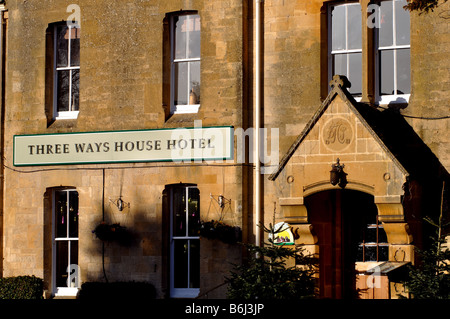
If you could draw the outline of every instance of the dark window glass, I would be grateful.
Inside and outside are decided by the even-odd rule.
[[[56,95],[55,101],[56,105],[56,116],[61,116],[60,112],[79,111],[79,92],[80,70],[80,41],[81,31],[79,27],[70,27],[66,25],[55,26],[55,47],[56,63],[55,67]]]

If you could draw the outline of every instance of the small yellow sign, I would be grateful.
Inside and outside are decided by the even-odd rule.
[[[275,225],[274,228],[275,231],[273,241],[274,244],[283,245],[294,245],[294,237],[289,224],[285,222],[280,222]]]

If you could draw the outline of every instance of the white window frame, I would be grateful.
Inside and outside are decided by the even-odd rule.
[[[410,94],[402,94],[380,95],[381,86],[380,88],[381,74],[380,70],[381,66],[381,62],[380,59],[381,55],[381,51],[393,50],[394,56],[394,92],[397,92],[397,53],[399,49],[411,49],[410,43],[409,45],[397,45],[396,43],[397,39],[396,34],[396,17],[395,13],[396,7],[394,3],[399,0],[384,0],[381,2],[391,2],[393,9],[393,45],[383,47],[379,45],[379,28],[375,28],[375,76],[376,78],[375,83],[376,101],[379,105],[383,105],[401,103],[408,103],[410,98]],[[378,15],[378,19],[381,19],[381,15]],[[378,25],[382,25],[380,21],[378,21]],[[411,67],[410,70],[411,73]]]
[[[56,227],[55,223],[56,217],[56,192],[66,192],[67,198],[70,198],[69,192],[77,192],[76,189],[54,189],[52,193],[52,257],[52,290],[55,296],[76,296],[80,287],[58,287],[56,283],[56,276],[57,254],[56,243],[62,241],[77,241],[79,244],[79,237],[69,237],[69,230],[67,229],[67,237],[56,237]],[[71,253],[70,250],[71,245],[68,245],[68,265],[71,265],[70,260]],[[66,217],[68,221],[68,219],[70,206],[68,203],[67,208]],[[79,278],[78,282],[80,285],[81,281]],[[69,227],[69,223],[67,223],[67,227]],[[79,245],[78,248],[79,251]]]
[[[198,13],[185,13],[178,15],[172,15],[170,18],[170,32],[171,58],[171,88],[170,92],[171,100],[171,105],[170,109],[172,114],[183,114],[198,113],[201,104],[175,105],[175,91],[176,83],[177,79],[175,73],[175,64],[180,63],[187,62],[188,66],[188,74],[190,74],[190,70],[191,62],[200,62],[202,57],[195,58],[175,59],[175,18],[182,16],[192,16],[199,17]],[[189,45],[189,31],[187,34],[186,47]],[[187,87],[187,91],[189,97],[189,88]],[[187,84],[189,85],[189,80]]]
[[[189,243],[192,240],[200,240],[200,236],[189,236],[189,224],[188,220],[189,212],[189,204],[188,200],[189,196],[189,189],[197,189],[197,186],[184,186],[186,194],[186,234],[185,236],[174,236],[173,231],[173,224],[174,220],[173,217],[174,213],[173,208],[173,192],[179,188],[171,188],[170,191],[170,258],[170,298],[194,298],[198,296],[200,292],[200,287],[196,288],[174,288],[174,278],[175,266],[174,262],[175,252],[175,240],[188,240]],[[190,244],[188,244],[188,258],[189,258],[187,271],[188,275],[188,282],[190,282],[189,278],[190,270]]]
[[[347,64],[346,77],[349,73],[350,68],[349,59],[349,54],[356,53],[362,53],[362,44],[360,49],[350,49],[332,50],[332,12],[334,7],[340,6],[344,6],[346,11],[346,18],[348,15],[348,6],[353,5],[357,5],[361,7],[360,2],[355,2],[345,3],[341,3],[334,3],[329,5],[328,10],[328,18],[327,16],[328,22],[328,82],[332,81],[333,73],[333,56],[340,54],[345,54],[347,58]],[[346,48],[348,48],[348,20],[346,20],[345,30],[346,36]],[[354,96],[355,100],[359,102],[362,98],[362,91],[360,96]],[[363,75],[361,72],[361,87],[363,83]],[[362,66],[362,60],[361,63]],[[331,88],[328,89],[331,90]]]
[[[80,70],[80,65],[76,66],[71,66],[71,35],[72,29],[76,28],[80,29],[79,25],[66,24],[69,29],[68,54],[68,63],[67,67],[57,67],[57,56],[58,52],[57,33],[57,29],[62,25],[54,25],[54,52],[53,50],[54,57],[54,69],[53,106],[53,112],[55,120],[66,119],[77,119],[80,110],[71,110],[72,106],[72,95],[73,94],[69,93],[69,111],[58,111],[58,94],[57,90],[58,82],[58,71],[70,71],[70,75],[73,70]],[[72,92],[72,76],[69,76],[69,92]]]
[[[370,223],[366,225],[366,229],[375,229],[376,233],[376,241],[372,242],[365,242],[365,238],[363,238],[363,242],[359,243],[359,247],[363,247],[363,260],[357,260],[356,263],[360,263],[358,264],[365,263],[384,262],[389,260],[380,260],[380,255],[379,248],[381,247],[388,248],[390,243],[381,241],[379,237],[380,231],[380,230],[384,232],[385,232],[383,224],[381,223],[380,223],[378,215],[377,214],[375,223]],[[376,254],[377,260],[373,261],[374,260],[365,260],[365,255],[364,251],[366,247],[374,247],[378,250]],[[387,237],[386,232],[385,234]]]

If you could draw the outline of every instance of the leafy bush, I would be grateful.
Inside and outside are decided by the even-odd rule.
[[[421,250],[416,250],[421,257],[421,264],[414,266],[410,266],[409,279],[406,283],[409,293],[411,293],[414,299],[450,299],[450,267],[449,263],[450,257],[450,253],[449,249],[436,251],[435,249]]]
[[[109,283],[103,282],[87,282],[82,284],[81,288],[78,294],[78,299],[89,300],[108,299],[110,300],[114,299],[127,300],[125,299],[134,300],[143,299],[147,300],[156,298],[156,291],[153,285],[147,282],[113,282]]]
[[[8,277],[0,279],[0,299],[43,299],[43,280],[34,276],[18,276],[16,277]]]
[[[417,250],[419,256],[421,260],[417,265],[410,267],[409,279],[406,283],[409,293],[416,299],[450,299],[450,252],[444,231],[444,229],[450,225],[450,222],[444,221],[444,209],[448,211],[444,199],[445,181],[443,184],[441,199],[441,206],[439,218],[437,222],[428,216],[423,219],[436,229],[435,236],[430,238],[432,243],[427,249],[421,250]]]
[[[246,245],[250,259],[248,263],[241,265],[236,265],[234,271],[231,272],[231,278],[228,278],[229,286],[228,285],[227,297],[231,299],[296,299],[313,298],[315,295],[315,280],[314,275],[316,271],[316,261],[314,257],[310,255],[305,255],[305,250],[299,246],[294,246],[276,245],[272,239],[268,239],[270,243],[262,246],[250,245]],[[263,226],[265,231],[274,234],[281,232],[281,229],[274,229],[271,224],[269,229]],[[292,258],[296,261],[294,266],[287,266],[287,261]]]

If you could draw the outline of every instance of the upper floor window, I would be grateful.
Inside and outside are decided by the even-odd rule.
[[[78,26],[64,24],[54,26],[54,92],[54,119],[77,118],[79,110],[79,91],[80,69],[80,40],[81,30]]]
[[[330,81],[332,76],[337,74],[346,76],[351,83],[350,93],[355,96],[361,96],[362,92],[362,38],[361,33],[362,29],[361,20],[361,7],[359,3],[350,3],[331,6],[331,13],[330,18],[331,22],[330,37],[330,45],[331,49],[329,53],[330,75]]]
[[[410,74],[410,14],[403,7],[407,4],[406,0],[396,0],[394,1],[383,1],[380,3],[379,22],[379,28],[376,29],[377,58],[378,86],[377,94],[381,104],[392,102],[407,102],[411,91]]]
[[[182,113],[193,113],[197,112],[200,106],[200,17],[196,14],[183,14],[181,15],[172,15],[171,20],[170,40],[171,46],[171,114]]]
[[[349,91],[356,98],[361,97],[364,93],[363,83],[366,83],[367,94],[373,94],[376,103],[383,104],[408,102],[411,91],[410,74],[410,12],[402,8],[407,4],[407,0],[383,0],[372,4],[368,7],[362,7],[358,1],[332,4],[328,8],[328,70],[329,82],[334,74],[346,75],[351,84]],[[373,32],[365,32],[361,13],[368,16],[367,28],[374,28]],[[366,52],[367,59],[363,61],[363,52],[369,48],[374,52]],[[375,16],[376,24],[368,22]],[[367,43],[362,43],[363,39],[367,39]],[[369,35],[364,37],[362,31]],[[375,7],[375,12],[371,14],[371,12]],[[371,73],[367,70],[376,70]]]

